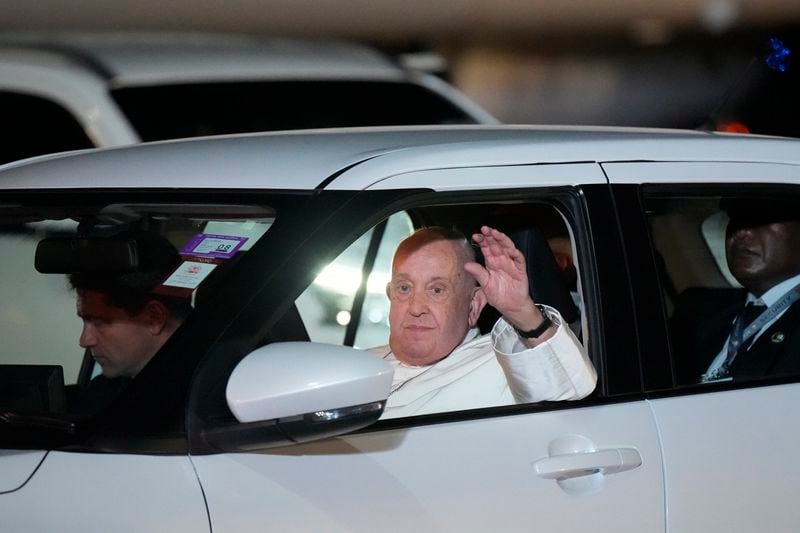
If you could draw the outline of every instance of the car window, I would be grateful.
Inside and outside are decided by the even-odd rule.
[[[95,147],[81,125],[70,112],[51,100],[36,96],[0,90],[0,106],[6,131],[13,135],[13,142],[5,142],[0,145],[0,163],[5,163],[29,157],[50,153],[89,148]]]
[[[152,342],[146,331],[147,323],[139,320],[153,301],[159,302],[158,312],[167,315],[160,327],[178,327],[232,267],[270,227],[276,215],[269,207],[233,205],[121,202],[78,205],[40,197],[22,202],[0,203],[0,246],[3,250],[0,319],[0,409],[24,413],[72,414],[92,411],[91,396],[84,394],[101,379],[134,378],[126,359],[137,345]],[[154,345],[148,357],[159,348]]]
[[[112,96],[128,117],[144,141],[222,134],[294,129],[365,126],[442,124],[465,124],[476,122],[451,102],[423,86],[401,82],[316,80],[312,81],[292,81],[205,83],[120,88],[112,91]]]
[[[436,226],[455,230],[469,237],[487,223],[507,233],[526,257],[531,294],[536,302],[551,306],[559,311],[566,328],[579,339],[587,339],[574,232],[563,215],[555,206],[544,203],[518,204],[488,204],[476,205],[441,205],[411,209],[394,214],[362,235],[334,260],[320,269],[313,282],[295,302],[311,341],[350,345],[371,351],[378,357],[393,357],[388,346],[390,327],[389,318],[390,300],[387,294],[387,283],[391,278],[391,261],[398,244],[413,231],[421,227]],[[494,362],[494,353],[487,336],[501,316],[497,310],[487,305],[480,314],[474,334],[468,334],[489,356],[485,359]],[[491,406],[515,403],[502,373],[481,379],[481,372],[474,372],[470,378],[476,380],[473,387],[496,388],[509,393],[503,400],[492,400]],[[442,401],[448,394],[436,393],[437,399],[423,409],[425,413],[468,409],[490,405],[473,403],[468,399],[452,402]],[[414,408],[387,415],[393,417],[415,414]],[[370,249],[376,257],[370,258]],[[441,407],[432,407],[440,401]]]
[[[741,192],[677,195],[648,195],[646,202],[650,230],[660,274],[665,314],[669,319],[673,365],[678,383],[682,385],[753,380],[800,374],[800,341],[795,334],[794,318],[799,308],[792,295],[800,282],[800,222],[795,214],[798,210],[797,191],[787,189],[772,193],[767,189],[752,188],[750,196]]]
[[[388,338],[388,300],[386,296],[386,285],[389,281],[392,257],[399,242],[414,230],[408,213],[399,212],[360,237],[332,262],[322,268],[311,284],[295,302],[312,341],[339,344],[347,344],[365,348],[384,344]],[[355,331],[354,341],[346,342],[345,337],[349,329]],[[360,289],[363,293],[360,305],[355,310],[356,296]],[[362,285],[365,263],[368,270],[367,284]],[[374,249],[370,255],[371,244]]]

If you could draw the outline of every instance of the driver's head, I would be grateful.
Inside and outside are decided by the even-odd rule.
[[[69,275],[69,280],[77,295],[77,313],[84,323],[79,342],[80,346],[89,349],[91,354],[100,365],[104,376],[110,378],[124,376],[135,377],[178,327],[190,309],[188,301],[175,299],[153,294],[153,290],[173,271],[180,261],[180,257],[174,247],[165,239],[157,235],[140,232],[132,236],[136,240],[139,267],[134,271],[122,273],[74,273]]]
[[[462,234],[442,228],[433,227],[419,230],[406,239],[399,245],[394,257],[392,268],[392,277],[386,291],[390,299],[390,346],[397,359],[404,363],[412,365],[429,365],[447,356],[464,338],[468,330],[475,325],[486,301],[474,278],[464,270],[464,264],[475,261],[475,252]]]

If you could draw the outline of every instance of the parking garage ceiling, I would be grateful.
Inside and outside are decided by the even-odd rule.
[[[800,20],[800,0],[433,0],[168,0],[108,0],[104,2],[93,0],[36,0],[5,0],[0,8],[0,30],[186,30],[257,33],[311,37],[319,36],[353,38],[388,44],[416,39],[430,42],[467,39],[508,40],[529,37],[624,33],[644,39],[658,39],[675,31],[720,33],[726,30],[797,24]]]

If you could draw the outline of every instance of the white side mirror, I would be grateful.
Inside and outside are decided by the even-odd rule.
[[[394,369],[381,358],[367,352],[347,347],[307,342],[286,342],[267,345],[250,353],[236,366],[228,381],[226,392],[228,406],[240,425],[207,433],[215,446],[226,449],[251,450],[319,439],[352,431],[369,425],[380,417],[390,392]]]

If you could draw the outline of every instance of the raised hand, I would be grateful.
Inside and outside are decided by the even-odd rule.
[[[481,232],[473,235],[473,241],[479,245],[485,260],[485,267],[475,263],[467,263],[464,268],[469,273],[474,276],[481,287],[489,304],[496,308],[510,324],[521,330],[528,331],[538,326],[544,318],[530,296],[525,260],[524,256],[516,247],[511,239],[503,232],[487,226],[481,226]]]

